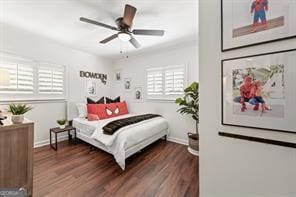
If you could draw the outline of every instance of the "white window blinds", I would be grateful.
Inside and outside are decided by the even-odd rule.
[[[12,61],[11,62],[1,61],[0,64],[0,70],[5,71],[3,72],[9,73],[9,84],[4,86],[0,86],[0,93],[14,93],[29,94],[33,94],[34,90],[34,70],[33,65],[27,65],[19,63],[16,63]]]
[[[147,72],[147,95],[162,95],[163,93],[163,76],[162,69],[148,69]]]
[[[183,94],[183,91],[185,87],[185,71],[184,67],[177,67],[173,68],[166,68],[165,71],[165,95],[178,95]]]
[[[147,86],[147,94],[148,98],[157,99],[174,99],[176,95],[181,95],[185,92],[183,92],[186,85],[186,68],[183,64],[179,66],[171,66],[155,68],[147,69],[146,73],[147,83],[146,88]]]
[[[38,69],[38,89],[40,94],[63,94],[64,92],[64,67],[58,67],[44,66],[40,66]]]
[[[3,52],[0,52],[0,101],[34,100],[55,99],[64,99],[66,90],[65,91],[66,83],[65,79],[66,68],[65,66],[49,63],[44,62]]]

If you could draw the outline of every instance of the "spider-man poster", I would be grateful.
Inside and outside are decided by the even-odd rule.
[[[296,49],[285,51],[256,55],[244,57],[228,59],[222,61],[222,81],[223,85],[222,94],[222,124],[226,125],[239,126],[272,130],[296,132],[295,112],[296,110],[296,91],[295,87],[296,81]]]
[[[296,0],[239,0],[241,1],[233,0],[222,0],[222,11],[223,15],[222,20],[223,39],[222,37],[223,46],[223,50],[263,43],[280,39],[296,37],[296,25],[295,21],[296,15],[295,11],[296,9]]]
[[[285,88],[285,77],[284,79],[285,68],[284,64],[275,64],[267,65],[269,64],[254,65],[250,62],[251,66],[249,68],[248,64],[246,67],[232,70],[232,82],[233,86],[232,90],[233,98],[233,113],[239,115],[243,115],[263,117],[273,117],[284,118]]]

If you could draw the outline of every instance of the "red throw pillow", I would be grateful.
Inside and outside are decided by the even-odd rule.
[[[95,114],[88,114],[87,119],[88,117],[88,121],[95,121],[99,120],[99,116]]]
[[[129,113],[127,107],[126,102],[125,101],[117,103],[118,108],[119,106],[120,111],[120,115],[124,115]]]
[[[97,104],[87,104],[87,113],[90,114],[96,114],[97,116]]]
[[[126,114],[128,114],[128,111],[125,100],[124,102],[113,103],[107,104],[98,104],[96,105],[97,109],[97,113],[96,113],[99,117],[101,119],[105,119],[114,117]]]

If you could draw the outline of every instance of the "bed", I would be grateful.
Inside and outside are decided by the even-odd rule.
[[[102,128],[107,124],[113,121],[138,115],[140,114],[128,114],[115,117],[107,119],[94,121],[89,121],[85,118],[80,118],[74,115],[76,110],[75,109],[75,104],[68,104],[68,120],[70,117],[73,121],[73,125],[77,131],[77,137],[81,140],[90,144],[96,147],[113,155],[116,161],[121,168],[125,171],[125,159],[134,154],[159,139],[167,136],[169,132],[168,123],[165,118],[161,117],[157,117],[150,119],[121,128],[117,132],[112,135],[108,135],[104,134]]]

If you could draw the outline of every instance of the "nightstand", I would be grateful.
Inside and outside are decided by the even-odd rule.
[[[55,150],[57,151],[58,147],[57,144],[57,134],[59,133],[68,132],[68,137],[69,143],[72,139],[72,135],[69,133],[72,131],[74,131],[74,142],[76,145],[77,141],[76,132],[76,128],[75,128],[72,126],[67,126],[64,128],[55,127],[57,128],[51,128],[49,132],[50,134],[50,147],[51,147]],[[55,136],[55,146],[53,146],[52,141],[52,132]]]

